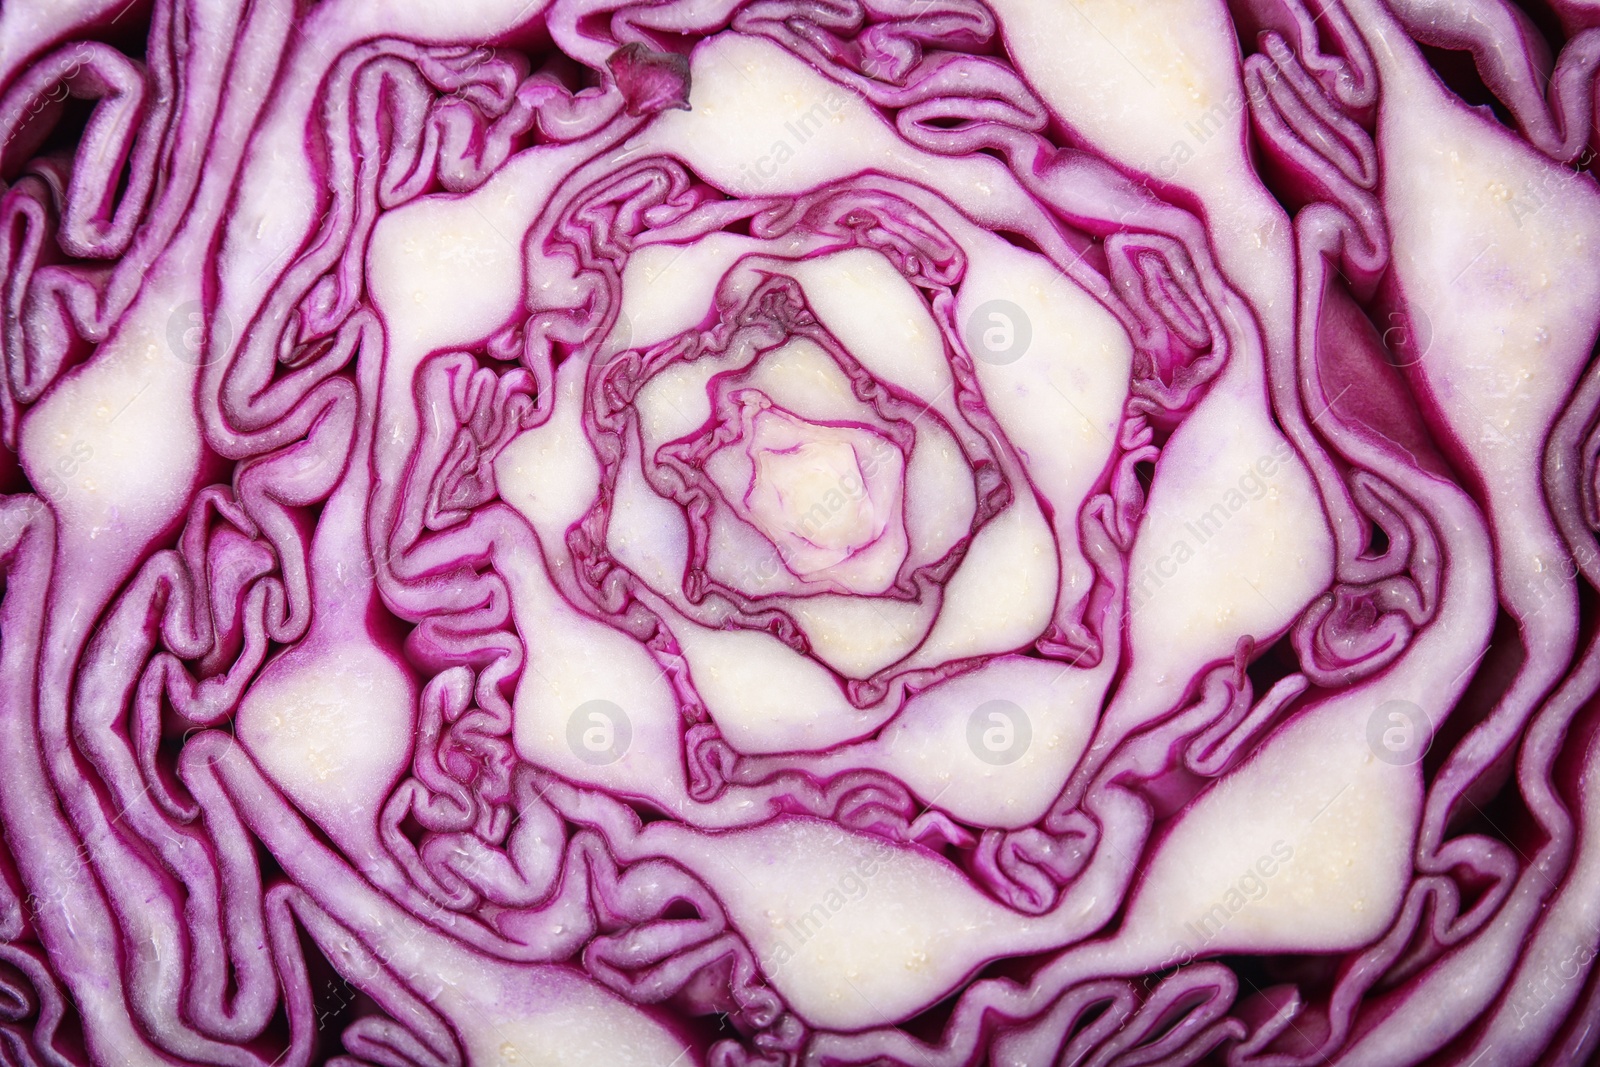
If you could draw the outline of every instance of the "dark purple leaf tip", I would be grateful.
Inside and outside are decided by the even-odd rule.
[[[607,60],[607,65],[626,100],[628,114],[636,116],[658,113],[670,109],[689,110],[690,72],[687,59],[680,55],[655,51],[640,42],[632,42],[617,49]]]

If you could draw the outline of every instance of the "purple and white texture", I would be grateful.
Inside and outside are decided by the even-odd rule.
[[[11,0],[0,7],[0,760],[0,1063],[246,1067],[867,1067],[1578,1065],[1595,1061],[1600,1025],[1600,193],[1593,174],[1600,7],[1583,0],[723,0]]]

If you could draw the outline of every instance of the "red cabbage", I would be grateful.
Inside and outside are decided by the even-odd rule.
[[[1139,5],[1100,0],[454,0],[448,3],[17,0],[0,7],[0,438],[0,1062],[25,1065],[859,1067],[1580,1065],[1600,1055],[1600,255],[1596,113],[1600,15],[1582,0],[1249,0]]]

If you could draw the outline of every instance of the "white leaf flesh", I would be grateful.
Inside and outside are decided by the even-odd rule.
[[[1015,363],[976,366],[986,399],[1009,438],[1023,454],[1038,491],[1053,507],[1062,562],[1061,613],[1070,613],[1088,582],[1088,568],[1078,547],[1077,516],[1083,497],[1108,460],[1127,387],[1132,345],[1112,315],[1049,263],[1002,240],[989,227],[1036,217],[1038,208],[988,156],[936,157],[909,147],[880,117],[781,50],[758,40],[722,37],[698,46],[693,57],[694,111],[669,115],[649,129],[646,143],[673,151],[706,175],[738,191],[776,194],[805,191],[868,169],[938,189],[950,204],[930,210],[967,254],[969,266],[958,299],[959,323],[991,299],[1012,301],[1030,320],[1033,344]],[[954,400],[946,362],[922,305],[909,291],[889,302],[877,302],[853,287],[826,286],[812,298],[821,321],[875,374],[946,412]],[[750,189],[749,144],[785,144],[796,139],[785,127],[820,105],[833,116],[820,131],[798,145],[775,176]],[[690,323],[699,320],[699,299],[673,302]],[[819,268],[808,262],[794,275],[803,281]]]
[[[1042,817],[1061,790],[1090,740],[1113,668],[1114,655],[1094,669],[1073,668],[1069,663],[1003,655],[975,670],[909,698],[901,712],[870,746],[837,759],[836,767],[855,762],[879,768],[905,782],[926,803],[976,825],[1009,828],[1030,825]],[[1008,749],[986,760],[980,752],[986,729],[999,729],[993,748],[1015,745],[1021,752],[1013,759]],[[1012,716],[1019,713],[1028,726],[1025,746],[1017,734],[1021,725],[988,718],[989,714]],[[973,746],[970,722],[975,714],[980,718],[979,746]],[[981,710],[994,701],[1007,704],[988,714]]]
[[[905,669],[931,668],[947,662],[1022,649],[1046,629],[1057,598],[1059,571],[1051,529],[1019,470],[1009,471],[1020,490],[1010,506],[978,531],[961,566],[945,586],[943,607],[926,641],[909,660]]]
[[[680,718],[676,699],[661,668],[638,642],[610,626],[579,613],[551,583],[544,559],[536,556],[522,560],[511,584],[518,624],[549,636],[528,648],[528,665],[513,701],[517,713],[513,736],[519,754],[570,777],[630,795],[659,798],[675,809],[684,805],[679,747]],[[625,714],[631,739],[617,761],[593,763],[572,742],[571,724],[575,716],[584,721],[578,736],[589,724],[585,705],[604,700]]]
[[[750,942],[768,978],[808,1022],[832,1028],[854,1029],[908,1014],[934,1002],[1002,944],[1027,944],[1016,916],[977,891],[957,869],[870,835],[853,833],[816,819],[786,819],[712,838],[663,823],[650,826],[634,846],[640,855],[670,855],[712,886],[736,926]]]
[[[1249,635],[1262,645],[1283,631],[1332,579],[1332,539],[1310,474],[1271,421],[1247,370],[1234,370],[1251,355],[1244,352],[1172,436],[1161,454],[1130,562],[1130,671],[1107,714],[1103,733],[1108,743],[1174,707],[1192,678],[1207,665],[1230,659],[1241,636]]]
[[[377,814],[409,762],[417,693],[403,669],[371,646],[318,633],[272,663],[238,710],[236,729],[240,743],[282,787],[291,799],[353,854],[365,854],[377,845]]]
[[[725,394],[720,427],[725,442],[705,458],[703,471],[732,515],[768,539],[802,591],[828,590],[876,598],[893,588],[909,552],[903,506],[906,458],[902,450],[868,423],[836,424],[799,418],[757,387]],[[775,365],[790,357],[786,348],[768,354]],[[735,587],[743,591],[738,570],[749,564],[735,558]]]
[[[1021,457],[1030,482],[1052,509],[1061,583],[1056,616],[1065,621],[1087,592],[1094,576],[1082,552],[1078,520],[1081,505],[1109,461],[1129,383],[1133,347],[1125,331],[1105,308],[1039,256],[1017,254],[1017,249],[968,224],[955,235],[969,255],[969,267],[958,297],[957,322],[967,323],[989,301],[1004,300],[1018,307],[1029,323],[1033,340],[1020,357],[1010,362],[977,361],[975,367],[985,400]]]
[[[22,0],[5,5],[0,11],[0,76],[0,80],[8,84],[14,79],[19,64],[36,53],[40,47],[62,38],[66,31],[116,11],[120,5],[117,0]]]
[[[539,0],[431,0],[413,4],[401,0],[336,2],[320,5],[299,29],[247,154],[236,196],[230,204],[220,257],[219,313],[240,333],[290,257],[315,234],[322,221],[316,175],[304,141],[330,61],[353,45],[380,36],[444,44],[495,38],[534,17],[545,5]],[[392,228],[411,255],[423,258],[438,253],[484,264],[481,273],[459,271],[428,278],[429,290],[421,297],[406,293],[426,322],[435,324],[427,337],[498,318],[474,319],[464,312],[491,306],[504,286],[516,286],[522,277],[515,248],[498,265],[481,259],[504,250],[505,234],[522,233],[550,190],[528,181],[527,166],[540,155],[532,152],[519,165],[504,166],[488,184],[499,192],[475,202],[484,213],[475,220],[457,219],[434,198],[385,215],[375,231],[372,252],[380,252],[376,234]],[[434,305],[430,296],[466,296],[465,303]],[[436,212],[437,229],[421,226],[419,217]],[[374,266],[403,250],[384,248]],[[438,244],[427,240],[435,232]]]
[[[89,363],[67,376],[31,412],[20,433],[19,454],[30,478],[61,515],[65,558],[77,573],[98,572],[121,576],[142,554],[147,542],[185,508],[200,462],[199,426],[192,399],[198,369],[173,349],[168,336],[175,309],[199,306],[200,284],[177,271],[154,280]]]
[[[1105,465],[1127,382],[1128,341],[1109,314],[1037,257],[1014,248],[950,211],[939,218],[973,259],[973,284],[962,300],[982,300],[997,292],[1027,300],[1027,311],[1037,313],[1038,356],[1025,358],[1013,372],[979,372],[1014,402],[995,405],[1003,427],[1026,454],[1031,444],[1060,528],[1054,536],[1031,500],[1019,493],[1018,503],[975,543],[949,595],[968,589],[956,610],[946,606],[926,643],[907,667],[930,665],[960,656],[1010,650],[1038,634],[1052,609],[1063,568],[1055,565],[1052,541],[1070,548],[1074,565],[1065,569],[1078,589],[1088,584],[1077,542],[1076,515],[1084,494]],[[819,319],[870,372],[954,419],[953,385],[940,339],[921,302],[878,255],[860,251],[793,264],[785,271],[801,282]],[[755,40],[719,39],[697,48],[694,61],[695,111],[667,117],[650,128],[651,141],[684,156],[699,172],[735,183],[751,135],[738,124],[765,123],[783,129],[770,110],[826,99],[833,90],[814,73],[784,54]],[[631,324],[652,321],[640,310],[670,310],[667,320],[683,328],[702,320],[721,265],[752,249],[748,241],[722,238],[642,261],[637,276],[649,284],[625,284],[624,310]],[[923,178],[935,162],[908,147],[852,99],[836,103],[858,129],[847,152],[811,150],[830,133],[819,133],[782,172],[805,188],[861,168],[865,151],[887,173]],[[684,369],[661,412],[680,433],[709,413],[700,382],[712,372]],[[988,213],[1009,179],[993,175],[984,161],[955,161],[978,195],[952,197],[957,206]],[[762,669],[788,655],[773,639],[697,635],[697,644],[770,645]],[[1083,449],[1047,449],[1045,439],[1063,421],[1085,440]],[[1015,397],[1044,394],[1052,399],[1024,413]],[[791,735],[760,745],[760,751],[784,751],[797,742]],[[663,284],[674,277],[700,278],[693,300],[682,296],[697,283]],[[898,651],[904,641],[886,641],[885,652]],[[798,714],[799,721],[810,722],[814,705]],[[730,669],[725,658],[716,669],[719,680]],[[881,662],[887,656],[869,655],[861,664]],[[1061,295],[1060,304],[1046,304],[1045,295]],[[810,670],[798,662],[792,670],[799,677]],[[663,326],[646,336],[671,336]],[[1034,560],[1048,561],[1047,568],[1030,569]],[[833,259],[846,261],[842,274]]]
[[[527,274],[519,244],[507,235],[527,233],[561,179],[584,159],[584,143],[532,149],[513,158],[469,197],[425,197],[383,215],[374,227],[367,259],[367,283],[384,329],[386,353],[378,422],[382,429],[373,451],[379,493],[394,494],[419,428],[412,388],[419,364],[432,351],[480,344],[523,305]]]

